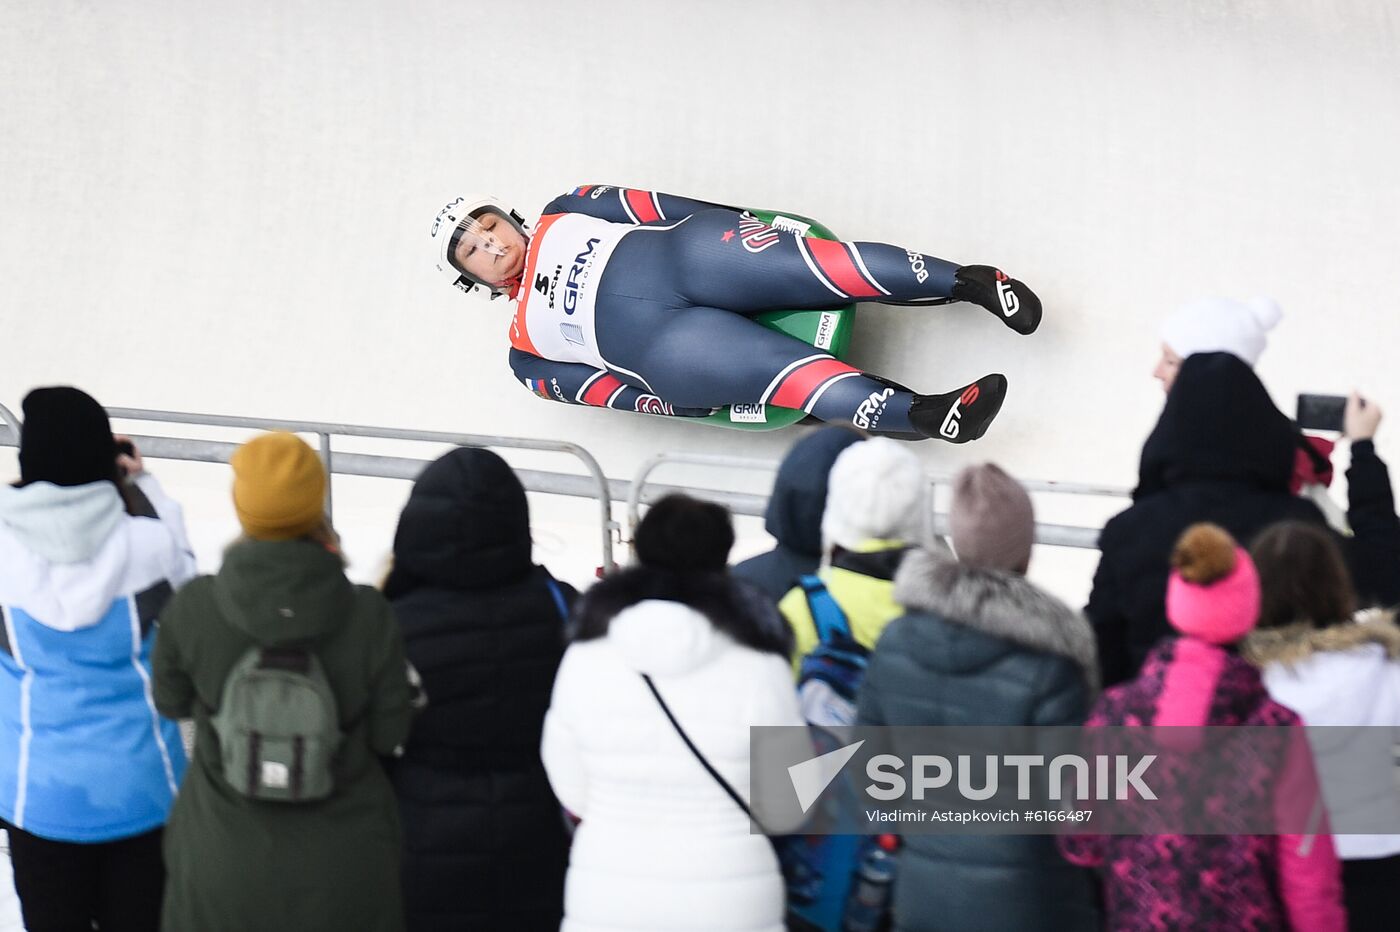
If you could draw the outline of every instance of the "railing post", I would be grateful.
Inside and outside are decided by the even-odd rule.
[[[22,427],[21,423],[17,417],[4,405],[0,405],[0,421],[3,421],[10,429],[13,433],[16,447],[19,443]]]
[[[615,560],[614,551],[615,542],[621,542],[622,527],[611,515],[611,504],[604,504],[603,555],[603,564],[601,568],[604,574],[610,573],[617,565]]]
[[[328,521],[333,525],[333,469],[331,443],[331,435],[323,432],[318,434],[321,456],[326,476],[325,507],[325,514]]]

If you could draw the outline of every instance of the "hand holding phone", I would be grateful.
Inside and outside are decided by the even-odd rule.
[[[1379,406],[1363,397],[1355,391],[1347,400],[1344,416],[1344,435],[1353,441],[1373,439],[1384,414]]]

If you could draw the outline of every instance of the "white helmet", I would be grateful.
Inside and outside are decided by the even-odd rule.
[[[458,289],[468,294],[480,286],[491,292],[493,298],[505,292],[492,283],[485,281],[461,268],[455,258],[456,247],[463,237],[479,236],[476,227],[476,220],[485,213],[493,213],[512,225],[524,238],[529,239],[523,219],[518,213],[502,206],[496,197],[484,197],[471,202],[463,197],[456,197],[438,212],[432,225],[431,234],[434,244],[437,269]],[[484,248],[493,249],[493,244],[483,238],[479,241]]]

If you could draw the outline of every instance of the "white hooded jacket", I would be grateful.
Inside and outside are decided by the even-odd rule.
[[[703,613],[679,602],[645,599],[616,613],[605,636],[572,644],[562,660],[544,727],[542,757],[560,803],[582,820],[574,839],[566,887],[564,932],[666,932],[670,930],[782,932],[785,891],[770,841],[750,832],[749,819],[684,745],[641,677],[648,673],[679,722],[709,761],[741,795],[748,796],[750,725],[803,725],[789,667],[784,657],[742,646],[717,629]]]
[[[1370,609],[1349,622],[1319,629],[1305,623],[1253,632],[1245,644],[1245,656],[1262,669],[1263,682],[1274,700],[1296,711],[1306,726],[1375,726],[1400,730],[1400,630],[1392,613]],[[1317,761],[1324,797],[1334,824],[1384,819],[1384,824],[1400,824],[1400,796],[1395,789],[1397,764],[1388,748],[1373,740],[1349,741],[1357,732],[1342,728],[1313,730],[1308,735]],[[1336,834],[1337,855],[1344,860],[1380,858],[1400,854],[1400,834]],[[1362,754],[1376,758],[1365,766],[1357,757]]]
[[[156,633],[156,618],[167,597],[196,572],[178,504],[166,497],[153,477],[143,473],[136,481],[160,518],[128,516],[116,487],[110,480],[69,487],[39,481],[22,487],[0,486],[0,818],[33,834],[64,842],[102,842],[150,831],[164,823],[186,763],[175,724],[158,716],[150,692],[150,653]]]

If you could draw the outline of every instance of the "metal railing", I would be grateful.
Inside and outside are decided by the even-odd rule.
[[[1039,544],[1082,549],[1097,549],[1101,527],[1090,527],[1042,522],[1036,522],[1034,541]],[[1092,483],[1077,483],[1055,480],[1017,479],[1028,493],[1041,493],[1131,499],[1132,488]],[[935,532],[941,535],[949,534],[948,518],[946,513],[934,514]],[[953,475],[931,476],[931,482],[935,488],[940,485],[952,487]]]
[[[644,462],[632,480],[627,501],[628,539],[640,519],[640,506],[643,502],[650,474],[663,465],[680,464],[722,467],[726,468],[775,472],[779,466],[778,462],[766,459],[746,458],[723,455],[689,454],[668,454],[655,455]],[[762,517],[766,510],[768,495],[705,489],[693,490],[695,494],[727,506],[733,513]]]
[[[615,483],[607,478],[593,455],[579,445],[560,441],[330,423],[113,407],[106,410],[112,419],[234,429],[277,430],[316,436],[328,481],[336,474],[414,480],[430,462],[422,459],[334,451],[331,438],[347,437],[542,451],[571,455],[582,462],[589,475],[582,475],[513,468],[527,491],[593,498],[600,504],[602,566],[614,566],[613,543],[620,529],[612,517]],[[146,458],[225,464],[239,444],[229,442],[138,434],[129,434]],[[18,446],[21,423],[8,408],[0,404],[0,419],[5,429],[0,445]],[[333,514],[332,481],[327,483],[327,514]]]
[[[623,539],[621,526],[611,517],[614,499],[627,501],[627,542],[640,518],[641,506],[673,492],[684,492],[727,506],[734,514],[763,517],[769,495],[716,489],[666,485],[651,482],[651,474],[662,466],[685,465],[777,472],[779,461],[723,455],[668,453],[653,456],[641,465],[631,482],[606,478],[596,459],[585,448],[570,442],[321,422],[257,418],[129,408],[107,408],[112,419],[246,430],[280,430],[316,436],[328,479],[338,474],[413,481],[430,462],[424,459],[340,451],[333,449],[332,438],[343,437],[541,451],[570,455],[582,462],[588,475],[512,467],[527,491],[593,499],[599,503],[602,567],[614,567],[614,543]],[[238,444],[227,441],[130,434],[146,458],[226,464]],[[1100,528],[1037,522],[1034,541],[1048,546],[1095,549]],[[1105,485],[1039,480],[1021,480],[1028,492],[1128,498],[1129,489]],[[0,446],[18,446],[21,423],[9,409],[0,404]],[[949,534],[948,515],[930,508],[925,513],[925,532],[940,535]],[[938,486],[952,483],[949,475],[930,476],[930,502]],[[327,513],[333,510],[332,482],[327,482]]]
[[[628,540],[640,517],[640,505],[644,499],[659,497],[646,495],[650,475],[658,468],[669,465],[691,465],[723,467],[731,469],[776,471],[780,465],[778,461],[709,454],[668,454],[655,455],[644,462],[632,480],[628,503]],[[1101,528],[1036,522],[1034,542],[1046,545],[1095,550]],[[1129,498],[1132,490],[1109,485],[1074,483],[1051,480],[1018,480],[1027,492]],[[699,496],[727,505],[734,513],[763,516],[768,496],[704,489],[693,491]],[[930,508],[924,511],[924,529],[926,536],[947,536],[950,531],[947,514]],[[946,475],[929,476],[931,502],[938,486],[951,484],[953,477]]]

